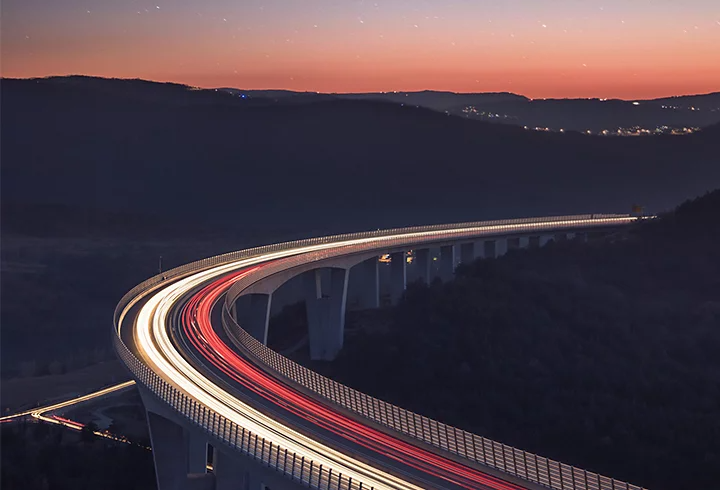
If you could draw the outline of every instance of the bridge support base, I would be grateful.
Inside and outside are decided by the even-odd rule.
[[[348,277],[348,270],[339,268],[312,269],[305,274],[305,296],[309,331],[310,357],[314,360],[334,360],[343,346]]]
[[[157,486],[158,490],[183,490],[186,484],[188,472],[188,455],[185,436],[183,427],[151,411],[146,411],[152,447],[152,451],[155,467]]]

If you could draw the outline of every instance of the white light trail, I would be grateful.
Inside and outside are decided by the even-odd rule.
[[[295,248],[251,257],[198,272],[159,289],[152,295],[137,315],[133,333],[137,349],[157,374],[211,410],[274,444],[321,464],[326,468],[378,489],[391,488],[421,490],[417,486],[360,461],[314,440],[267,416],[228,393],[220,386],[199,372],[185,360],[171,340],[166,327],[170,311],[174,304],[196,287],[219,276],[264,262],[306,253],[348,246],[368,245],[368,251],[381,248],[385,242],[401,239],[408,246],[429,241],[441,235],[449,235],[448,240],[461,233],[477,232],[477,236],[530,231],[540,228],[548,228],[550,232],[556,227],[628,223],[636,219],[632,217],[614,217],[602,219],[583,219],[529,223],[482,226],[404,233],[388,236],[362,238]],[[118,324],[119,331],[126,314],[140,298],[136,298],[122,310]]]

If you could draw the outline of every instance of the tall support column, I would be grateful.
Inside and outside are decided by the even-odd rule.
[[[520,238],[518,237],[510,237],[506,239],[505,239],[507,251],[519,249],[520,247]]]
[[[528,238],[528,244],[529,248],[539,248],[541,245],[541,237],[539,236],[532,236]]]
[[[236,311],[235,317],[239,325],[261,343],[267,346],[268,329],[271,307],[272,296],[269,294],[250,294],[239,297],[234,306]]]
[[[390,266],[391,268],[390,277],[390,298],[392,304],[397,304],[406,289],[407,281],[407,255],[405,251],[392,253],[390,256],[391,260]]]
[[[362,288],[358,298],[360,308],[364,309],[379,308],[379,264],[377,256],[360,263],[352,269],[352,273],[358,273],[360,276]]]
[[[440,277],[442,281],[449,281],[453,279],[454,273],[455,251],[454,245],[449,245],[440,247]]]
[[[333,360],[337,355],[343,346],[348,277],[348,269],[333,268],[329,270],[329,279],[326,285],[323,284],[323,268],[305,272],[305,291],[307,316],[309,331],[310,355],[312,360]]]
[[[215,490],[237,490],[241,489],[245,490],[249,488],[248,480],[250,480],[246,467],[239,460],[215,447],[213,454],[213,472],[215,475]]]
[[[530,244],[530,237],[520,237],[519,240],[519,248],[529,248]]]
[[[422,283],[426,285],[430,283],[431,279],[431,265],[432,263],[430,255],[430,249],[426,248],[427,249],[416,249],[415,251],[414,262],[419,273],[419,278]]]
[[[152,447],[152,451],[155,467],[157,486],[158,490],[183,490],[187,479],[188,455],[183,427],[151,411],[146,411]]]
[[[208,450],[207,452],[208,445],[207,440],[198,432],[191,430],[185,429],[184,433],[185,437],[185,443],[188,450],[188,466],[187,471],[188,473],[197,474],[206,473],[207,468]]]
[[[461,244],[460,249],[460,255],[461,263],[468,265],[475,260],[475,242],[469,243]]]
[[[506,254],[509,248],[508,243],[508,238],[497,238],[495,246],[495,257],[497,258],[502,256]]]
[[[554,236],[552,235],[544,235],[540,236],[540,246],[542,247],[548,244],[549,242],[554,240]]]
[[[483,258],[489,259],[497,257],[497,240],[486,240],[482,242]]]

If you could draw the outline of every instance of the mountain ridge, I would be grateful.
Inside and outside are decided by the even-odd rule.
[[[330,232],[431,223],[533,215],[628,211],[633,203],[645,204],[652,213],[720,184],[720,143],[714,129],[686,136],[660,136],[649,138],[606,138],[575,133],[545,133],[450,116],[433,110],[386,102],[332,98],[301,104],[246,100],[226,94],[159,85],[149,86],[148,94],[136,88],[147,86],[131,82],[114,90],[80,84],[5,80],[0,98],[3,119],[14,123],[1,125],[3,228],[14,222],[36,223],[44,206],[58,206],[62,213],[90,213],[95,223],[110,213],[121,225],[145,214],[148,220],[206,229],[231,223],[238,229],[292,227],[298,231]]]

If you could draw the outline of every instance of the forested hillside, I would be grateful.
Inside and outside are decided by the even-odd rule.
[[[720,476],[720,356],[720,191],[715,191],[651,222],[642,223],[628,232],[590,243],[566,242],[552,243],[541,249],[514,251],[497,260],[482,260],[458,269],[455,281],[427,286],[413,285],[390,315],[392,324],[385,334],[360,333],[348,339],[337,362],[312,366],[354,387],[423,414],[521,448],[657,490],[685,488],[714,489]]]

